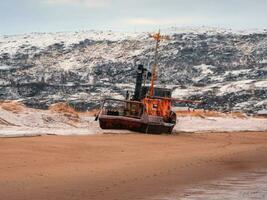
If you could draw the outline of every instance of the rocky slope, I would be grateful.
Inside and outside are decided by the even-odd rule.
[[[104,32],[96,31],[87,31],[83,32],[63,33],[35,33],[23,35],[7,36],[0,36],[0,99],[20,99],[26,104],[32,107],[46,108],[52,103],[62,101],[68,101],[79,109],[83,110],[97,106],[101,98],[108,96],[123,98],[126,89],[133,89],[135,69],[137,64],[142,63],[146,66],[151,66],[153,62],[153,55],[154,41],[149,38],[147,33],[120,33],[108,31]],[[163,41],[160,50],[159,84],[169,87],[174,90],[173,96],[178,98],[199,99],[205,102],[205,107],[227,111],[232,110],[240,110],[250,113],[254,113],[265,108],[267,104],[267,31],[245,33],[203,28],[188,30],[171,29],[164,31],[171,36],[169,40]]]

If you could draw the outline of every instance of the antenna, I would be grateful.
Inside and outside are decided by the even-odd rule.
[[[154,34],[150,34],[149,37],[153,38],[156,42],[154,63],[152,69],[152,75],[151,84],[149,92],[149,96],[154,96],[154,88],[155,82],[157,79],[157,74],[158,58],[158,50],[160,45],[160,41],[164,39],[170,39],[168,38],[170,37],[161,35],[160,31],[159,29],[158,33]]]

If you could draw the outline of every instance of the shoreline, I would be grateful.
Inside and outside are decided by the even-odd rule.
[[[2,159],[0,161],[1,170],[0,175],[0,196],[4,199],[14,200],[27,199],[91,199],[109,199],[144,199],[155,196],[171,193],[174,189],[177,191],[194,184],[221,178],[252,169],[261,168],[267,168],[267,132],[241,132],[237,133],[202,133],[171,135],[115,134],[83,136],[49,136],[22,138],[0,138],[0,151]]]

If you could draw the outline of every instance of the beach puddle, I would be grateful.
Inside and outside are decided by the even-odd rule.
[[[267,200],[267,170],[258,170],[251,172],[243,173],[233,177],[229,177],[219,180],[209,182],[200,184],[189,188],[184,189],[182,192],[175,194],[175,192],[169,195],[162,197],[152,198],[155,200],[241,200],[239,199],[246,200]]]

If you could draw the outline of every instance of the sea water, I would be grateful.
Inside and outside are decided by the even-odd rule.
[[[182,191],[173,192],[173,193],[159,197],[151,198],[157,200],[267,200],[267,169],[263,170],[256,170],[249,172],[239,174],[231,177],[227,177],[223,179],[211,181],[209,182],[203,183],[186,188]]]

